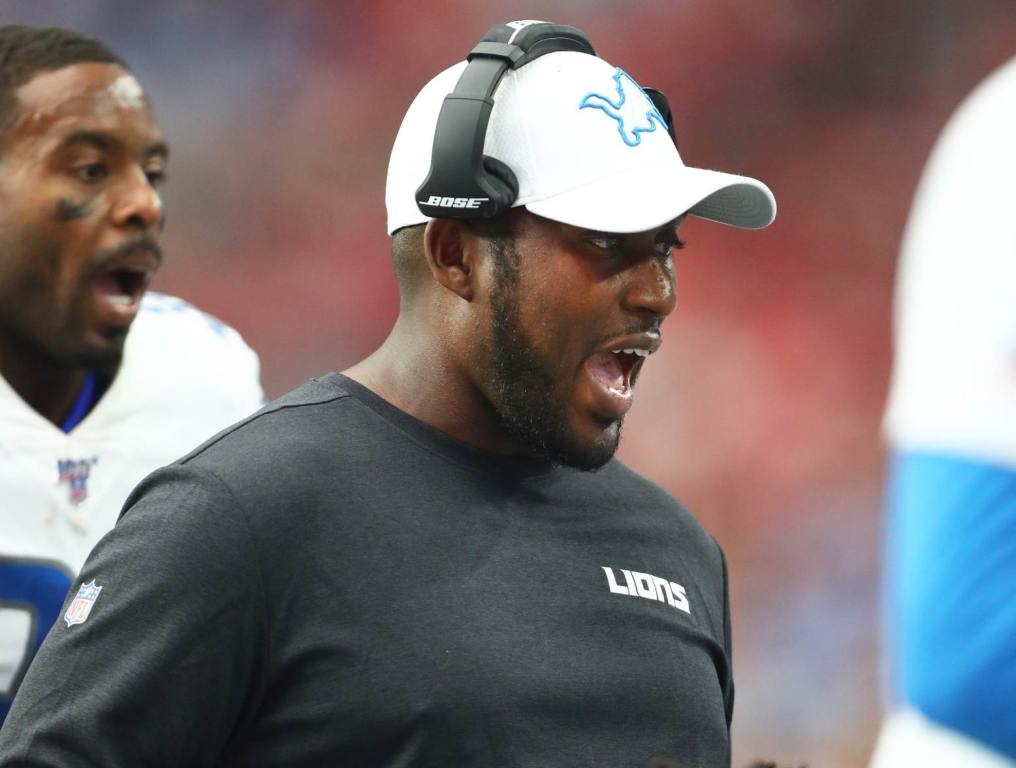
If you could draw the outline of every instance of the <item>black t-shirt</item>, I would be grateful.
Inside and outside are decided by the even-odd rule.
[[[414,419],[347,378],[334,374],[312,381],[145,480],[129,498],[116,528],[97,545],[67,599],[71,619],[59,619],[23,683],[0,739],[0,765],[75,766],[151,766],[559,767],[645,768],[660,755],[688,768],[727,766],[733,693],[725,564],[720,548],[695,519],[662,490],[613,460],[594,473],[481,453]]]

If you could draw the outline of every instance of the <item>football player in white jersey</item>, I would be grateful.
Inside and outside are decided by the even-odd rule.
[[[887,503],[887,570],[891,704],[872,763],[873,768],[1011,768],[1016,765],[1016,327],[1016,235],[1013,185],[1016,169],[1016,63],[1014,58],[977,88],[948,123],[931,156],[919,186],[905,236],[897,283],[895,360],[886,425],[892,456]]]
[[[34,653],[57,616],[72,579],[97,540],[112,527],[128,493],[148,472],[179,457],[220,429],[256,410],[263,401],[257,358],[234,331],[177,298],[144,293],[162,260],[160,244],[163,214],[158,188],[165,175],[168,151],[145,94],[122,60],[102,44],[70,30],[0,25],[0,723]]]

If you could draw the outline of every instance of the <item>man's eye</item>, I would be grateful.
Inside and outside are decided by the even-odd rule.
[[[73,170],[74,175],[83,181],[90,183],[94,183],[103,179],[107,176],[107,170],[105,165],[101,163],[89,163],[75,167]]]
[[[667,257],[671,256],[672,250],[677,249],[679,250],[684,248],[686,243],[675,234],[656,243],[656,248],[659,255],[663,257]]]
[[[152,187],[157,187],[164,183],[167,178],[167,174],[165,170],[161,168],[152,168],[145,171],[146,178],[147,178]]]
[[[605,251],[615,251],[621,248],[622,244],[622,238],[614,236],[601,236],[589,238],[589,242],[598,249]]]

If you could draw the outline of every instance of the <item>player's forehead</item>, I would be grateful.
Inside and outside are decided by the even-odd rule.
[[[117,64],[100,62],[83,62],[39,73],[16,90],[19,111],[11,136],[12,141],[37,138],[88,128],[101,132],[137,134],[139,140],[154,143],[162,140],[161,133],[143,88],[130,72]]]

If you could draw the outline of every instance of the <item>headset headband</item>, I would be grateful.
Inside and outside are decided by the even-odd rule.
[[[493,26],[467,56],[468,63],[452,92],[444,98],[436,126],[429,173],[416,192],[416,202],[421,212],[428,217],[469,219],[494,217],[508,210],[517,198],[518,184],[515,174],[507,165],[493,157],[483,155],[486,132],[494,102],[492,96],[505,71],[519,68],[548,53],[560,51],[573,51],[596,56],[595,49],[582,31],[570,26],[537,21],[515,21]],[[674,137],[670,109],[665,96],[655,89],[645,88],[646,92],[666,121],[670,137]]]
[[[575,51],[595,55],[592,45],[581,31],[570,26],[534,21],[520,21],[493,26],[467,56],[468,63],[452,93],[445,97],[437,122],[429,174],[417,191],[417,203],[422,213],[431,217],[454,218],[491,218],[510,208],[517,194],[518,184],[513,172],[503,163],[482,154],[487,127],[493,106],[492,94],[507,69],[517,69],[545,54],[557,51]]]

